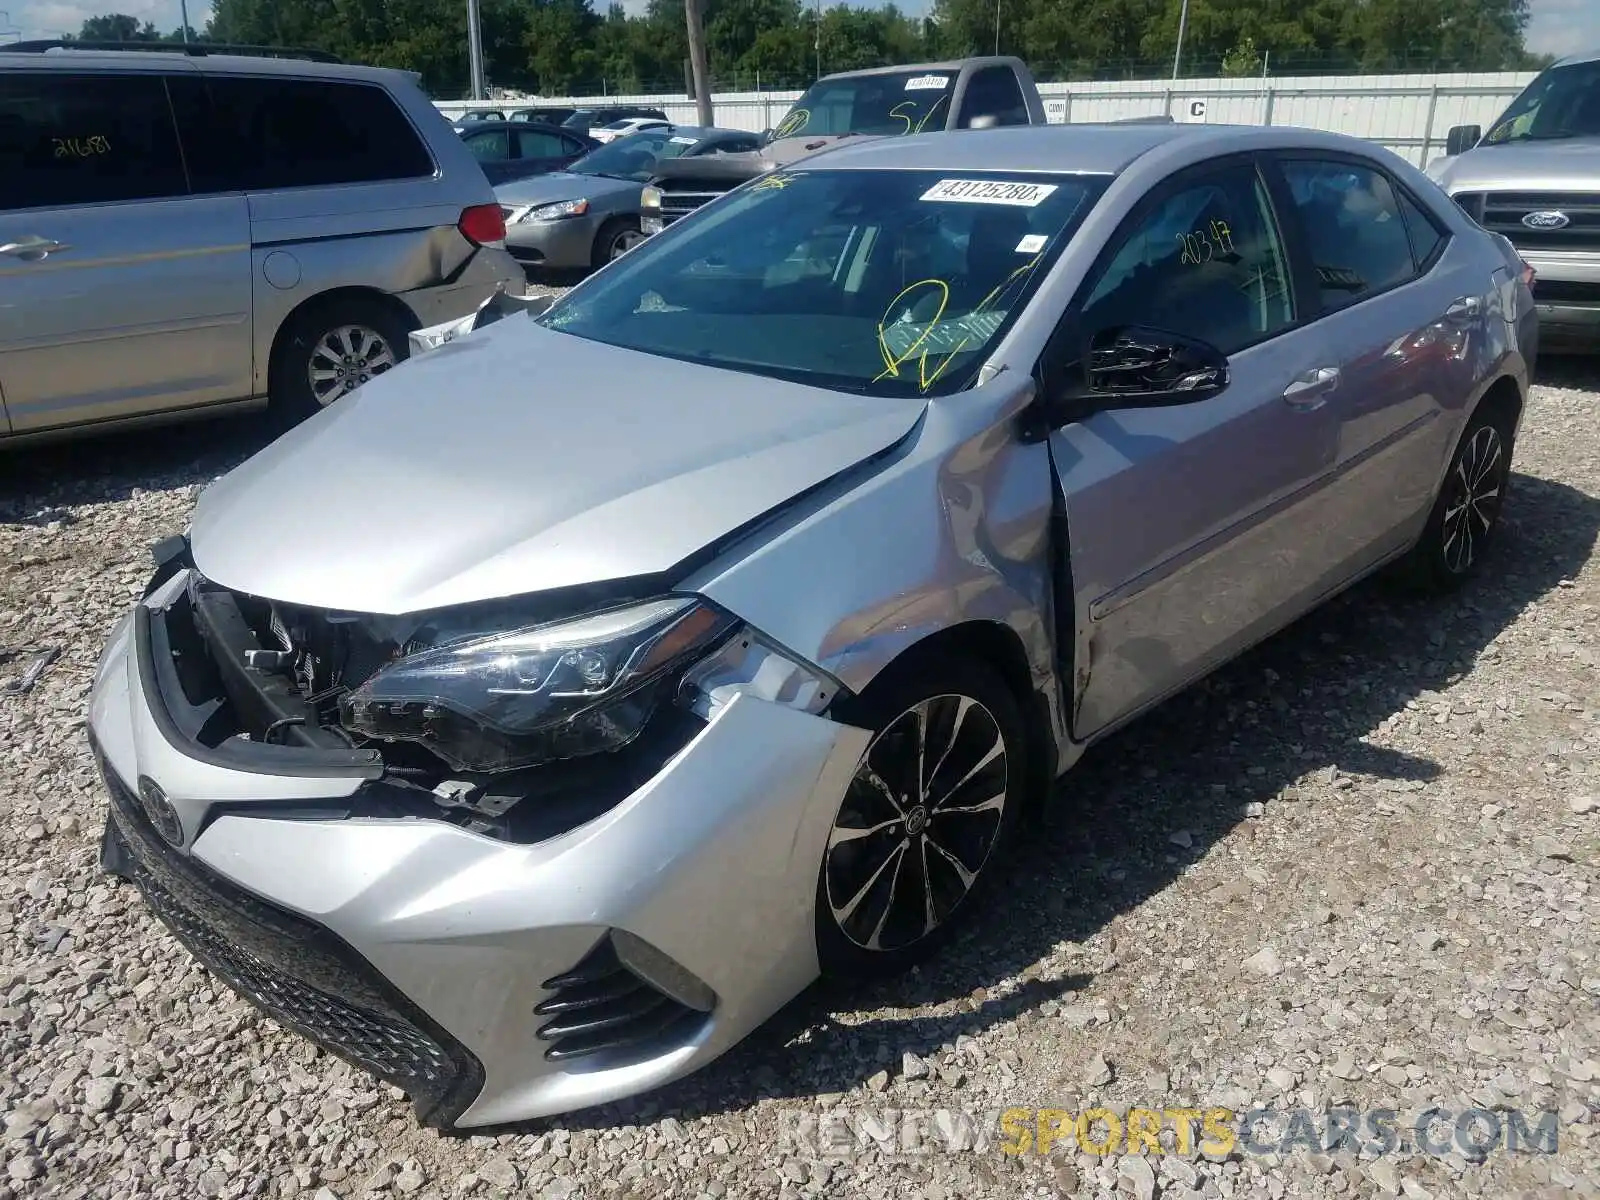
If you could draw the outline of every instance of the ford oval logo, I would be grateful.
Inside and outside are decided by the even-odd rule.
[[[1539,211],[1526,214],[1522,219],[1522,224],[1530,229],[1549,230],[1558,230],[1566,227],[1571,223],[1568,215],[1560,211]]]

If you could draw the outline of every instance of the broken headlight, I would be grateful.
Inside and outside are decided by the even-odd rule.
[[[340,701],[341,723],[351,732],[372,739],[420,743],[456,769],[493,772],[613,750],[632,742],[687,666],[707,654],[737,626],[734,619],[693,597],[670,597],[525,629],[467,638],[408,654],[385,667]]]

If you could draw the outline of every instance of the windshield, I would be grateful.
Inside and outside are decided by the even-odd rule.
[[[666,128],[653,128],[616,140],[580,158],[566,169],[570,173],[601,176],[647,182],[656,163],[663,159],[681,156],[694,148],[703,139],[687,134],[676,133]]]
[[[1484,138],[1485,144],[1600,136],[1600,60],[1549,69],[1537,77],[1512,104]]]
[[[818,81],[804,94],[774,130],[773,138],[850,134],[901,135],[944,128],[956,75],[952,72],[906,72]]]
[[[1104,186],[1107,177],[1022,173],[949,175],[927,171],[823,171],[771,172],[649,239],[566,295],[539,320],[554,330],[647,353],[868,395],[901,396],[942,395],[968,386],[990,348],[1015,319]]]

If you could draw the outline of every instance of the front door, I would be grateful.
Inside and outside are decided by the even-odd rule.
[[[1323,574],[1317,496],[1333,473],[1338,423],[1326,401],[1337,382],[1318,331],[1300,326],[1285,246],[1267,186],[1249,159],[1181,174],[1160,186],[1126,221],[1063,326],[1086,335],[1125,325],[1151,326],[1205,340],[1229,355],[1231,384],[1221,395],[1194,404],[1098,413],[1058,429],[1049,442],[1068,521],[1076,628],[1075,734],[1088,737],[1134,715],[1286,618]]]
[[[155,72],[77,74],[43,70],[0,74],[0,367],[12,432],[20,433],[248,397],[251,392],[250,253],[247,209],[242,195],[191,197],[164,79]]]

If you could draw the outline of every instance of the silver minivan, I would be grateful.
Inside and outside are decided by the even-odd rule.
[[[81,50],[34,44],[28,52],[0,52],[0,443],[269,403],[286,425],[307,416],[404,358],[410,330],[470,313],[502,285],[520,293],[524,276],[505,249],[502,213],[479,165],[408,74],[326,62],[217,53]]]

